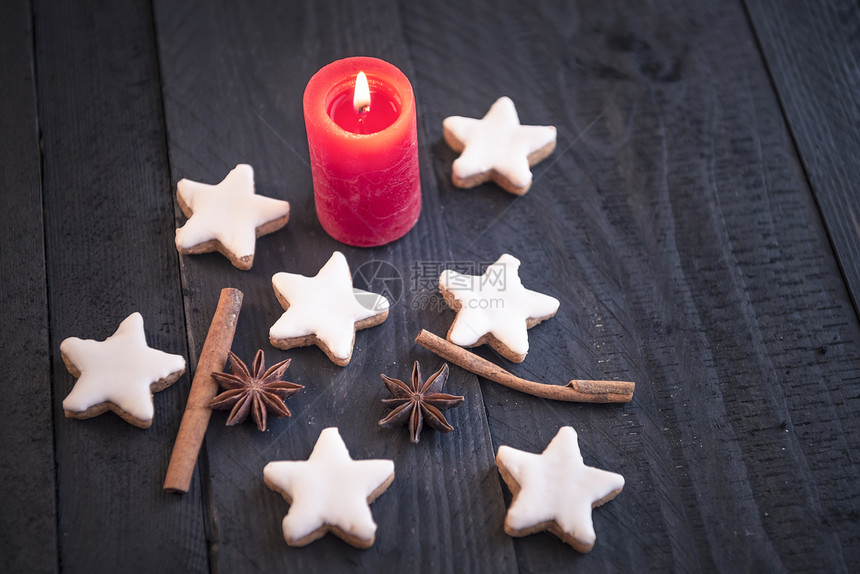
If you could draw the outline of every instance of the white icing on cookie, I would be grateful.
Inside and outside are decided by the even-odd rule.
[[[596,540],[592,519],[592,508],[614,497],[624,487],[624,478],[619,474],[584,465],[577,439],[577,434],[573,428],[567,426],[561,428],[555,437],[540,455],[522,451],[506,446],[500,446],[497,455],[497,464],[505,469],[516,482],[520,490],[515,496],[507,513],[505,522],[506,530],[521,531],[546,522],[554,522],[562,532],[577,542],[582,549],[589,550]]]
[[[152,394],[150,388],[153,383],[185,369],[185,359],[180,355],[170,354],[148,347],[145,338],[143,317],[137,311],[122,321],[115,333],[104,341],[84,340],[74,337],[65,339],[60,346],[60,350],[67,362],[72,364],[81,373],[71,392],[63,401],[64,410],[72,412],[82,412],[93,406],[106,402],[111,402],[138,420],[151,421],[154,413]]]
[[[465,148],[460,156],[453,164],[453,174],[459,179],[467,179],[479,174],[493,170],[519,188],[529,188],[532,178],[528,156],[556,141],[556,128],[552,126],[524,126],[520,124],[514,102],[509,97],[500,97],[490,108],[486,115],[481,119],[453,116],[443,119],[443,128],[464,144]]]
[[[339,359],[346,360],[352,355],[356,323],[387,311],[389,304],[386,298],[377,294],[353,288],[352,279],[345,256],[336,250],[317,275],[312,277],[283,272],[274,275],[272,281],[275,291],[290,305],[270,330],[270,338],[275,339],[299,338],[314,335],[327,346],[331,353]]]
[[[394,477],[394,461],[381,459],[354,461],[350,455],[336,427],[322,430],[308,461],[271,461],[264,469],[265,480],[270,487],[284,494],[292,504],[283,522],[284,538],[291,544],[301,540],[324,526],[333,526],[369,545],[375,535],[376,527],[369,506],[369,498]]]
[[[529,348],[527,329],[528,319],[541,319],[551,316],[558,310],[559,301],[553,297],[529,290],[523,286],[518,273],[520,261],[509,254],[503,254],[495,263],[489,266],[482,276],[465,275],[452,270],[443,271],[439,279],[440,290],[446,291],[461,304],[447,338],[455,344],[466,347],[475,346],[484,335],[490,334],[516,354],[525,355]]]
[[[288,202],[255,194],[253,168],[246,164],[238,164],[218,185],[210,185],[183,179],[177,183],[177,193],[182,201],[190,208],[192,214],[184,226],[176,230],[176,247],[181,250],[191,249],[200,244],[215,240],[219,242],[238,259],[255,255],[256,229],[269,222],[285,216],[290,211]]]

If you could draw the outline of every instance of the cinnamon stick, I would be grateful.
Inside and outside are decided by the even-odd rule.
[[[604,403],[624,403],[631,402],[635,386],[634,382],[610,381],[573,380],[566,385],[544,384],[519,378],[491,362],[476,355],[448,341],[422,329],[415,342],[443,358],[471,372],[491,381],[527,394],[548,399],[575,402]]]
[[[211,413],[209,404],[219,390],[218,383],[210,376],[214,372],[223,371],[228,352],[231,348],[244,295],[239,289],[226,288],[221,291],[220,298],[198,361],[185,411],[180,426],[169,464],[163,488],[169,492],[187,493]]]

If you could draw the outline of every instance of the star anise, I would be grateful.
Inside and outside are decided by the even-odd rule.
[[[227,390],[213,398],[209,405],[213,409],[232,409],[225,425],[230,426],[243,422],[251,414],[260,431],[266,431],[267,414],[269,410],[275,417],[290,417],[291,413],[285,403],[288,398],[303,388],[303,385],[281,380],[292,359],[284,360],[265,370],[264,355],[263,350],[258,350],[250,372],[244,362],[233,353],[229,352],[232,373],[213,373],[212,377]]]
[[[413,367],[411,382],[411,387],[401,381],[382,374],[382,380],[395,398],[381,400],[383,404],[394,411],[380,421],[378,425],[388,428],[408,423],[412,443],[418,443],[425,418],[428,425],[442,432],[449,432],[454,429],[446,420],[441,411],[457,406],[464,401],[464,397],[441,393],[442,388],[447,380],[450,371],[446,363],[426,381],[422,382],[419,364],[416,360]]]

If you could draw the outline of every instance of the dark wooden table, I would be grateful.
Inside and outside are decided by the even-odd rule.
[[[4,414],[0,419],[0,570],[7,572],[294,572],[383,571],[470,572],[856,571],[860,564],[860,201],[859,10],[855,1],[779,1],[535,2],[446,1],[228,2],[11,0],[0,5],[0,248]],[[74,383],[57,349],[65,337],[106,338],[131,311],[142,312],[150,345],[186,357],[192,374],[221,288],[238,287],[247,295],[233,349],[244,358],[263,347],[271,361],[293,357],[289,378],[307,387],[289,401],[295,416],[273,421],[265,434],[249,424],[227,429],[224,412],[214,414],[189,494],[167,495],[160,489],[191,382],[189,373],[155,398],[156,422],[144,432],[109,414],[87,421],[66,420],[60,404]],[[315,217],[301,96],[310,76],[329,61],[356,54],[379,56],[400,67],[413,82],[418,104],[423,210],[419,223],[402,241],[376,249],[348,248],[327,237]],[[380,372],[405,378],[415,358],[431,369],[441,362],[411,342],[421,327],[444,334],[454,314],[423,303],[436,294],[415,276],[423,262],[492,262],[504,251],[521,258],[527,286],[561,299],[559,315],[532,331],[530,357],[518,366],[481,351],[524,377],[561,384],[572,378],[632,380],[638,384],[632,403],[620,406],[557,403],[522,395],[455,368],[448,389],[466,396],[465,404],[450,413],[454,434],[425,433],[418,445],[375,424],[385,413]],[[289,505],[263,485],[262,466],[274,459],[306,459],[321,429],[337,425],[355,458],[393,458],[397,480],[371,507],[379,528],[373,548],[359,551],[331,536],[298,550],[284,544],[280,523]],[[281,312],[269,282],[278,270],[313,274],[336,248],[344,252],[352,266],[383,260],[400,270],[404,291],[385,325],[359,333],[352,365],[336,368],[316,347],[282,352],[268,344],[268,329]],[[500,480],[493,457],[501,444],[539,453],[564,424],[577,429],[586,463],[621,473],[627,480],[622,495],[594,512],[598,543],[582,556],[546,533],[513,540],[501,528],[510,496]],[[184,177],[215,184],[239,161],[255,166],[258,193],[291,201],[293,215],[286,229],[259,240],[253,270],[240,273],[220,255],[178,256],[173,231],[184,219],[175,203],[175,182]],[[453,154],[441,139],[441,120],[448,115],[480,116],[501,94],[513,97],[524,123],[557,125],[558,149],[536,171],[533,189],[518,199],[489,184],[466,192],[449,183]]]

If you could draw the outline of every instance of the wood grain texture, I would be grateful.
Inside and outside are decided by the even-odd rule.
[[[30,2],[22,0],[2,3],[0,13],[0,98],[4,110],[0,117],[0,193],[3,197],[0,212],[0,268],[4,272],[0,284],[0,303],[3,309],[3,342],[0,346],[0,364],[7,366],[2,387],[8,406],[0,420],[0,434],[5,438],[0,453],[0,529],[0,570],[7,572],[49,572],[55,570],[57,562],[53,434],[47,301],[38,124],[33,59],[33,34]]]
[[[594,512],[598,540],[591,554],[581,557],[546,534],[515,541],[521,571],[821,571],[849,571],[860,562],[858,449],[860,429],[858,323],[741,5],[734,4],[666,1],[648,4],[580,2],[561,8],[554,2],[536,2],[521,10],[516,3],[403,3],[405,28],[416,73],[419,113],[427,128],[455,259],[489,263],[506,251],[522,259],[523,284],[561,299],[558,315],[530,331],[531,350],[525,363],[506,367],[528,379],[605,378],[637,381],[636,395],[629,406],[557,404],[522,396],[492,384],[482,385],[494,442],[540,453],[562,424],[576,427],[586,464],[622,473],[628,484],[615,500]],[[442,119],[449,115],[480,116],[502,94],[516,101],[522,122],[558,126],[557,152],[536,168],[532,191],[517,200],[491,184],[466,192],[450,185],[452,153],[442,141]]]
[[[860,176],[860,164],[857,160],[857,150],[860,145],[860,98],[857,93],[860,82],[860,6],[852,0],[832,0],[813,2],[777,2],[770,0],[745,0],[745,4],[801,160],[853,299],[855,311],[860,310],[860,194],[857,187]]]
[[[248,272],[237,271],[220,255],[181,256],[191,353],[198,352],[218,290],[229,285],[241,289],[246,297],[232,350],[249,362],[258,348],[265,349],[268,364],[290,357],[294,360],[284,377],[307,387],[290,399],[291,419],[271,419],[269,431],[261,434],[252,423],[225,428],[226,413],[213,413],[200,470],[206,473],[207,507],[211,521],[213,568],[227,573],[277,569],[307,572],[358,571],[511,571],[516,568],[512,544],[502,531],[504,505],[479,387],[474,376],[458,373],[445,389],[466,396],[466,402],[447,417],[456,430],[448,435],[426,431],[419,445],[411,445],[407,431],[379,429],[376,422],[387,414],[380,400],[389,396],[378,375],[408,376],[413,359],[420,359],[429,373],[441,364],[431,353],[417,350],[411,342],[421,326],[442,331],[444,319],[431,309],[421,310],[423,293],[410,291],[410,273],[415,261],[447,259],[449,250],[439,213],[437,186],[424,136],[420,133],[424,214],[405,240],[375,249],[348,248],[327,236],[316,219],[301,102],[305,84],[318,69],[335,59],[355,55],[373,55],[388,60],[413,77],[396,4],[389,2],[335,2],[289,3],[273,1],[239,6],[231,2],[183,3],[157,2],[155,11],[163,76],[172,183],[184,177],[214,184],[240,161],[253,165],[258,193],[291,202],[291,220],[285,229],[258,239],[254,267]],[[270,460],[307,459],[322,428],[337,426],[353,458],[388,458],[395,461],[395,482],[370,506],[378,528],[374,547],[358,551],[330,535],[301,549],[287,547],[280,525],[289,508],[280,495],[264,487],[261,470]],[[343,251],[354,273],[364,263],[393,265],[402,278],[388,287],[401,294],[385,324],[357,333],[354,356],[348,368],[336,367],[315,347],[281,351],[269,345],[268,330],[283,312],[272,291],[271,276],[281,270],[313,276],[335,250]],[[378,290],[387,285],[377,279],[370,286]],[[177,209],[177,224],[185,222]]]
[[[860,329],[856,309],[856,161],[856,11],[839,3],[796,6],[791,13],[763,0],[730,3],[660,0],[650,3],[437,1],[183,2],[124,0],[94,4],[6,2],[0,10],[0,153],[3,206],[0,233],[0,303],[6,304],[3,363],[32,367],[5,382],[14,409],[1,419],[0,569],[6,571],[421,572],[796,571],[853,572],[860,563]],[[300,97],[311,74],[334,59],[357,54],[383,57],[410,77],[417,97],[424,212],[405,239],[373,250],[344,247],[327,236],[316,219]],[[446,412],[454,433],[425,432],[415,446],[405,429],[378,429],[387,392],[378,374],[407,378],[414,358],[430,374],[442,361],[412,342],[422,327],[441,335],[454,319],[434,287],[442,266],[486,266],[506,251],[521,259],[524,286],[561,299],[559,314],[531,330],[527,361],[513,365],[485,348],[477,352],[527,380],[564,382],[572,378],[636,381],[631,404],[575,405],[525,396],[452,367],[446,391],[467,396],[464,405]],[[237,287],[246,294],[232,350],[247,361],[262,347],[269,364],[292,357],[286,377],[307,387],[289,400],[292,418],[271,420],[265,434],[249,423],[226,429],[226,413],[214,412],[189,495],[165,495],[160,489],[193,374],[220,289]],[[338,425],[353,458],[393,458],[397,478],[370,507],[379,528],[373,548],[359,551],[330,536],[301,549],[287,547],[280,528],[289,505],[263,484],[262,467],[271,460],[307,459],[322,428]],[[582,556],[547,533],[512,540],[501,528],[510,498],[493,461],[500,444],[539,453],[564,424],[577,428],[585,463],[625,475],[625,491],[594,513],[597,544]],[[143,313],[149,345],[188,357],[189,373],[155,398],[155,422],[148,431],[133,428],[109,413],[88,421],[65,420],[60,404],[75,382],[59,359],[58,344],[68,336],[103,339],[133,310]],[[337,368],[315,347],[281,351],[269,346],[268,329],[281,314],[270,280],[278,270],[313,275],[336,248],[344,252],[357,278],[397,299],[385,324],[357,333],[353,361]],[[240,161],[254,165],[258,193],[292,202],[287,228],[258,239],[254,268],[242,273],[219,254],[177,256],[174,227],[186,221],[175,201],[175,183],[183,177],[214,184]],[[523,122],[558,126],[556,152],[537,167],[530,193],[517,199],[492,184],[464,191],[450,184],[453,153],[442,140],[442,118],[453,114],[480,117],[501,94],[513,97]]]
[[[190,379],[187,373],[172,387],[155,395],[155,415],[152,427],[143,432],[109,413],[84,422],[64,418],[61,403],[75,383],[60,359],[59,342],[70,336],[103,340],[133,311],[142,312],[148,345],[187,357],[177,260],[173,243],[173,201],[170,193],[151,11],[149,4],[132,0],[97,4],[38,2],[34,6],[40,119],[44,138],[44,192],[53,376],[53,408],[56,442],[59,565],[68,572],[169,571],[207,571],[200,495],[181,498],[163,493],[161,487]]]

